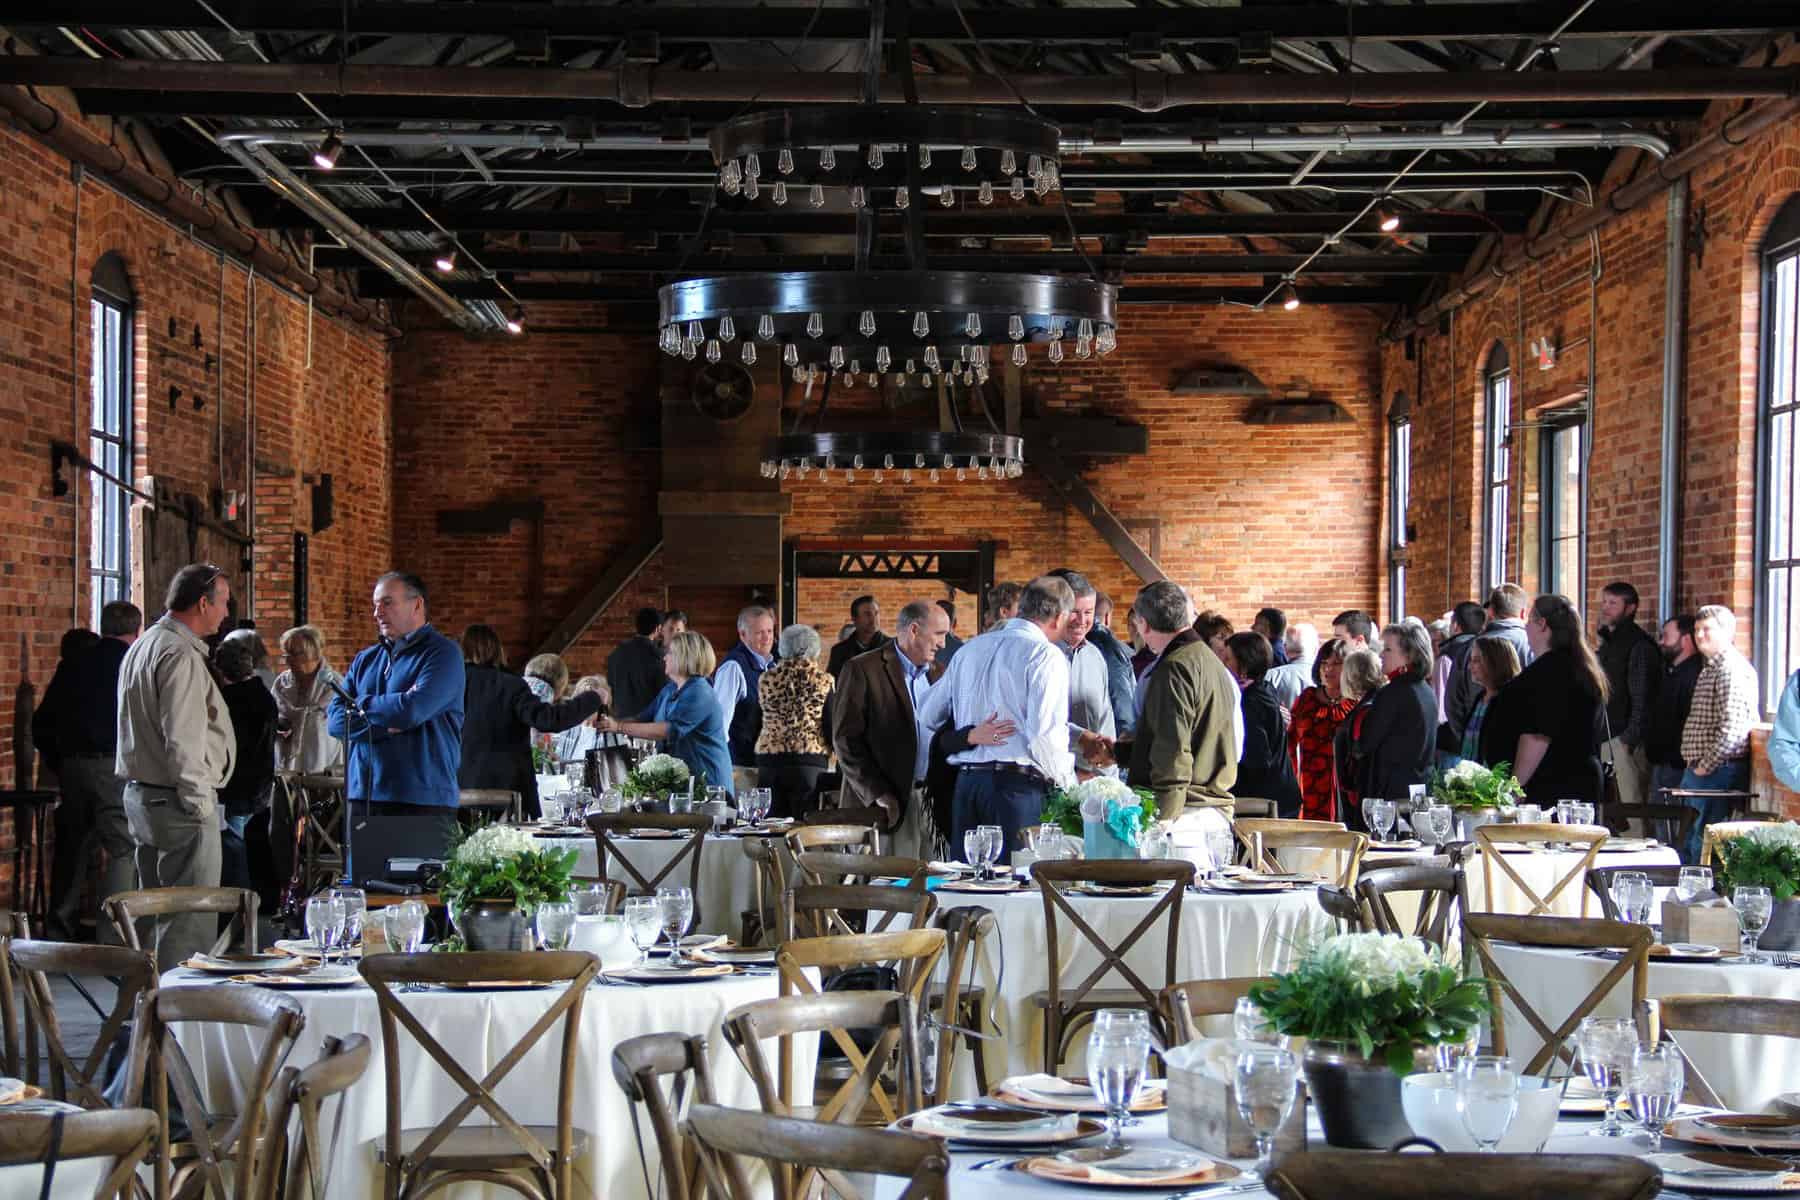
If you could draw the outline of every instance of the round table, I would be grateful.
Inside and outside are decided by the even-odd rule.
[[[572,1123],[594,1136],[591,1153],[575,1164],[578,1188],[583,1195],[649,1200],[632,1132],[630,1106],[611,1073],[611,1051],[621,1041],[647,1033],[671,1032],[708,1038],[719,1104],[760,1109],[753,1083],[722,1039],[721,1019],[741,1004],[777,995],[777,978],[769,973],[710,982],[645,986],[594,985],[582,1007]],[[372,1142],[384,1134],[386,1101],[381,1030],[375,993],[360,982],[344,989],[286,992],[299,1003],[307,1020],[288,1060],[291,1066],[315,1062],[326,1036],[361,1031],[374,1042],[369,1070],[345,1095],[346,1108],[330,1186],[332,1197],[380,1197],[383,1175]],[[556,987],[523,991],[470,992],[431,990],[402,997],[430,1033],[478,1080],[525,1034],[559,994]],[[258,1031],[218,1025],[183,1025],[176,1034],[210,1096],[231,1095],[234,1106],[243,1100],[237,1089],[254,1064]],[[555,1119],[557,1033],[553,1028],[500,1084],[495,1095],[523,1124],[553,1124]],[[407,1127],[428,1127],[443,1116],[464,1094],[409,1036],[401,1049],[401,1070],[408,1083],[402,1122]],[[793,1057],[802,1095],[809,1089],[816,1059],[817,1038],[796,1038]],[[164,975],[163,985],[237,986],[179,968]],[[654,1137],[640,1112],[652,1184],[660,1177]],[[482,1195],[511,1195],[502,1189],[462,1185],[447,1193],[456,1200]]]
[[[1487,894],[1486,869],[1480,850],[1472,850],[1464,864],[1471,911],[1528,914],[1532,906],[1528,898],[1497,864],[1493,868],[1495,896],[1491,902]],[[1504,852],[1507,861],[1540,897],[1546,896],[1555,883],[1578,864],[1583,854],[1577,851],[1523,849],[1518,852]],[[1678,852],[1668,846],[1610,852],[1603,847],[1592,865],[1597,868],[1679,865]],[[1553,915],[1599,917],[1599,901],[1580,878],[1571,881],[1550,905]],[[1405,851],[1368,851],[1361,867],[1425,860],[1434,856],[1434,847]]]
[[[729,934],[734,940],[741,939],[743,914],[755,908],[756,864],[744,851],[744,836],[709,833],[700,851],[699,903],[694,930],[700,932]],[[615,845],[623,841],[628,860],[647,878],[653,878],[685,843],[685,838],[614,838]],[[592,877],[600,875],[598,847],[595,835],[539,839],[545,846],[561,849],[572,849],[578,852],[575,874]],[[689,866],[684,862],[664,882],[687,884]],[[624,881],[629,891],[636,890],[630,877],[618,869],[612,877]]]
[[[1726,1105],[1741,1111],[1762,1111],[1778,1093],[1794,1090],[1800,1075],[1800,1039],[1684,1033],[1675,1035],[1685,1053]],[[1615,964],[1579,951],[1495,943],[1492,950],[1499,966],[1541,1018],[1554,1029],[1575,1003],[1585,996]],[[1716,963],[1668,963],[1651,960],[1646,989],[1650,997],[1688,993],[1770,996],[1800,1001],[1800,969],[1751,965],[1729,959]],[[1503,994],[1504,1017],[1509,1053],[1517,1060],[1529,1059],[1543,1044],[1535,1032]],[[1628,1016],[1631,986],[1627,976],[1595,1010],[1596,1015]]]

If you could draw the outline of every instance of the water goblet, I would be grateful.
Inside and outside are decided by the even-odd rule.
[[[629,897],[624,903],[623,913],[631,940],[639,951],[638,967],[646,966],[648,962],[648,951],[662,936],[662,909],[658,898],[651,896]]]
[[[1241,1042],[1287,1046],[1288,1038],[1279,1033],[1263,1008],[1248,996],[1238,997],[1232,1014],[1234,1038]]]
[[[1428,811],[1429,822],[1436,844],[1444,846],[1451,838],[1454,815],[1453,811],[1448,805],[1433,805]]]
[[[417,953],[423,942],[428,912],[424,904],[416,900],[406,900],[387,909],[384,915],[385,933],[390,951],[396,953]]]
[[[1627,923],[1649,924],[1654,895],[1654,888],[1648,876],[1640,872],[1623,872],[1613,878],[1611,891],[1619,919]]]
[[[366,918],[367,908],[366,893],[360,888],[341,883],[331,889],[331,894],[339,900],[343,907],[342,929],[338,941],[339,947],[347,953],[351,949],[360,946],[363,925]]]
[[[1096,1096],[1105,1109],[1109,1125],[1108,1150],[1123,1150],[1122,1128],[1146,1071],[1152,1043],[1148,1026],[1122,1022],[1104,1026],[1096,1025],[1089,1035],[1086,1058],[1089,1076]]]
[[[557,826],[563,824],[564,814],[564,800],[559,797],[546,797],[540,798],[540,807],[543,824],[550,826]]]
[[[964,851],[963,860],[975,871],[978,879],[982,877],[983,850],[986,836],[981,827],[971,827],[965,830],[963,847]]]
[[[1677,1109],[1685,1084],[1685,1069],[1683,1057],[1678,1047],[1670,1043],[1637,1045],[1625,1074],[1625,1089],[1630,1101],[1633,1114],[1650,1136],[1650,1153],[1660,1152],[1665,1126]]]
[[[1361,811],[1365,826],[1369,832],[1374,833],[1376,829],[1374,814],[1375,810],[1374,806],[1382,802],[1379,798],[1364,796],[1361,802]]]
[[[533,921],[539,948],[552,951],[567,950],[577,914],[575,903],[570,902],[546,902],[539,905]]]
[[[1690,903],[1703,892],[1712,890],[1714,883],[1713,872],[1709,866],[1684,866],[1679,870],[1676,892],[1678,898],[1684,903]]]
[[[320,953],[322,966],[331,966],[333,950],[339,945],[344,922],[344,909],[342,900],[328,892],[312,896],[308,899],[305,910],[305,922],[308,936]]]
[[[661,909],[663,933],[669,937],[671,947],[670,966],[679,966],[685,963],[680,943],[693,919],[694,904],[692,891],[686,886],[666,886],[658,889],[656,897]]]
[[[1233,1065],[1233,1088],[1239,1115],[1252,1130],[1257,1152],[1256,1173],[1265,1179],[1273,1165],[1273,1149],[1276,1134],[1290,1116],[1297,1097],[1298,1056],[1288,1049],[1275,1046],[1247,1045],[1241,1047]]]
[[[1457,1106],[1466,1131],[1482,1153],[1494,1153],[1517,1113],[1519,1076],[1510,1057],[1472,1054],[1458,1062],[1456,1074]]]
[[[1602,1125],[1591,1132],[1591,1136],[1624,1137],[1625,1129],[1617,1112],[1617,1103],[1622,1093],[1624,1071],[1637,1044],[1636,1029],[1630,1017],[1586,1017],[1576,1031],[1576,1042],[1583,1070],[1590,1083],[1602,1094],[1605,1110]]]
[[[982,851],[983,863],[983,878],[992,879],[996,877],[994,866],[1005,849],[1005,830],[999,825],[984,825],[978,827],[983,833]]]
[[[571,897],[578,917],[605,915],[609,891],[604,883],[575,883],[571,889]]]
[[[1757,953],[1757,945],[1772,916],[1772,894],[1767,886],[1739,885],[1733,888],[1732,903],[1738,914],[1741,933],[1741,951],[1744,962],[1751,964],[1766,964],[1771,960]]]
[[[1153,824],[1141,833],[1139,849],[1140,858],[1147,860],[1156,860],[1169,858],[1172,852],[1172,837],[1167,829],[1157,824]]]
[[[1372,806],[1372,829],[1377,835],[1378,840],[1385,842],[1388,840],[1396,818],[1396,811],[1394,802],[1386,800],[1375,800]]]

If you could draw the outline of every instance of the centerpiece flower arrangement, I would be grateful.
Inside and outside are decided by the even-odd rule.
[[[1800,824],[1786,822],[1759,824],[1740,835],[1721,839],[1715,846],[1721,895],[1729,897],[1732,888],[1742,885],[1758,885],[1767,887],[1776,902],[1790,901],[1800,894]]]
[[[465,942],[473,949],[516,949],[522,947],[524,927],[541,904],[569,900],[578,851],[550,849],[526,831],[497,823],[484,825],[453,842],[439,884],[439,892],[456,919]]]
[[[1466,758],[1447,771],[1433,771],[1429,783],[1430,796],[1438,803],[1457,809],[1492,810],[1514,807],[1524,796],[1524,789],[1512,773],[1509,763],[1501,762],[1489,768]]]
[[[531,747],[534,773],[541,775],[555,773],[559,767],[553,738],[551,734],[537,733],[532,736]]]
[[[629,771],[621,787],[622,794],[629,799],[644,798],[662,800],[668,793],[688,790],[693,775],[686,763],[672,755],[659,753],[647,756]]]
[[[1054,788],[1047,794],[1040,821],[1058,825],[1066,835],[1088,838],[1088,857],[1118,857],[1096,849],[1094,838],[1086,836],[1091,832],[1135,850],[1140,836],[1157,818],[1154,795],[1148,789],[1134,789],[1115,777],[1097,776],[1080,783],[1072,789]],[[1089,822],[1096,824],[1098,829],[1090,831]]]

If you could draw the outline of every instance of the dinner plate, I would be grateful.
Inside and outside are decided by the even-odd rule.
[[[250,973],[231,976],[232,981],[262,987],[284,990],[307,990],[341,988],[361,984],[361,976],[355,968],[338,966],[299,973]]]
[[[1090,896],[1119,898],[1124,897],[1144,897],[1158,894],[1164,888],[1156,883],[1136,885],[1111,886],[1091,883],[1073,885],[1069,890],[1081,895]]]
[[[220,955],[198,953],[178,965],[187,969],[203,973],[232,975],[250,972],[282,972],[302,970],[306,966],[303,959],[287,953]]]
[[[1028,889],[1029,885],[1017,880],[976,881],[972,880],[951,880],[940,883],[935,890],[956,893],[1007,894]]]
[[[311,958],[320,958],[322,953],[315,942],[310,939],[282,939],[276,941],[271,948],[274,953]],[[351,958],[360,957],[360,946],[349,948],[347,952]],[[346,953],[344,949],[338,948],[333,951],[334,955],[342,955]]]
[[[1040,1074],[1011,1077],[994,1086],[993,1095],[1005,1103],[1046,1112],[1087,1113],[1104,1113],[1105,1107],[1097,1098],[1085,1077],[1055,1078]],[[1162,1112],[1167,1109],[1167,1088],[1164,1080],[1144,1080],[1129,1111],[1135,1114]]]
[[[1650,1154],[1646,1159],[1662,1172],[1664,1187],[1697,1193],[1741,1195],[1781,1193],[1800,1188],[1800,1174],[1782,1160],[1737,1153],[1705,1152]]]
[[[733,976],[738,968],[725,963],[677,967],[672,967],[666,963],[653,963],[647,966],[610,969],[601,973],[611,978],[646,984],[675,984],[710,981]]]
[[[1288,881],[1273,880],[1267,881],[1244,879],[1218,879],[1208,881],[1204,886],[1209,891],[1231,894],[1271,894],[1292,891],[1297,885]]]
[[[1047,1147],[1073,1144],[1104,1133],[1106,1128],[1103,1121],[1085,1115],[1033,1112],[1004,1106],[954,1103],[927,1109],[900,1119],[892,1128],[942,1138],[955,1144],[1009,1147]]]
[[[533,990],[562,985],[563,981],[501,980],[484,980],[482,981],[448,981],[441,985],[450,990],[476,992]]]
[[[1656,839],[1634,838],[1609,838],[1609,840],[1601,845],[1599,853],[1608,853],[1639,852],[1659,848],[1661,844]]]
[[[1666,1134],[1679,1140],[1717,1146],[1782,1150],[1800,1150],[1800,1119],[1784,1115],[1717,1113],[1700,1116],[1679,1118],[1669,1124]]]
[[[1371,841],[1367,848],[1367,852],[1388,852],[1418,850],[1423,848],[1423,844],[1416,839],[1406,839],[1398,841],[1386,842]]]
[[[622,840],[667,840],[688,837],[688,833],[684,830],[660,829],[640,829],[623,835]]]
[[[1099,1147],[1024,1159],[1018,1169],[1037,1178],[1071,1185],[1110,1188],[1168,1189],[1209,1185],[1235,1179],[1241,1174],[1238,1168],[1196,1152],[1135,1146],[1120,1155]]]
[[[765,965],[774,963],[776,951],[772,948],[721,945],[693,951],[693,957],[701,961],[741,965]]]

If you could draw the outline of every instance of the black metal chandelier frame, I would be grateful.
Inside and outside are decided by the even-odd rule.
[[[829,478],[840,472],[847,483],[864,475],[877,484],[891,478],[904,483],[926,480],[936,482],[949,474],[959,480],[996,481],[1018,477],[1023,472],[1023,439],[998,433],[918,431],[792,434],[767,441],[760,471],[766,478]]]

